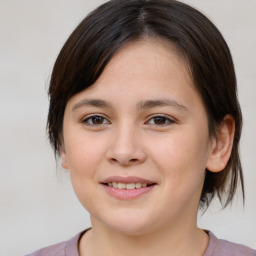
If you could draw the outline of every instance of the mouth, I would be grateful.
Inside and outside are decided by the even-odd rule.
[[[102,184],[106,186],[111,187],[118,189],[124,189],[128,190],[139,189],[152,186],[157,184],[155,183],[139,183],[141,182],[133,183],[125,183],[113,181],[114,182],[102,183]]]
[[[153,190],[154,187],[156,187],[157,183],[152,181],[141,178],[135,177],[122,177],[116,176],[114,177],[110,177],[104,180],[101,183],[105,189],[106,192],[110,195],[118,199],[124,200],[133,199],[134,199],[148,193]]]

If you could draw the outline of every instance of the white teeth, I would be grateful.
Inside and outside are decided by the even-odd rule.
[[[126,184],[126,189],[135,189],[135,183],[128,183],[130,184]]]
[[[136,183],[136,188],[138,188],[136,189],[141,188],[142,184],[140,183]]]
[[[127,183],[127,184],[119,182],[109,182],[108,185],[109,187],[113,187],[119,189],[125,189],[129,190],[134,189],[138,189],[142,187],[147,187],[147,184],[145,183]]]
[[[118,189],[125,189],[126,185],[123,183],[118,183],[117,186]]]

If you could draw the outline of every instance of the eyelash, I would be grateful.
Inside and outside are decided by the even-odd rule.
[[[169,125],[175,123],[175,121],[169,117],[168,117],[164,115],[156,115],[154,116],[149,118],[148,121],[145,122],[145,124],[154,125],[160,127],[168,126]],[[86,125],[89,126],[99,126],[107,124],[110,124],[110,120],[109,122],[108,119],[103,116],[99,115],[92,115],[90,116],[86,116],[81,122]],[[150,123],[153,119],[156,123],[157,120],[158,118],[158,122],[164,121],[164,124]],[[100,120],[104,122],[100,123],[92,123],[98,118],[98,122]],[[94,118],[94,121],[93,120]]]
[[[159,121],[161,120],[163,121],[164,119],[165,123],[163,124],[157,124],[155,123],[151,125],[161,126],[161,127],[170,125],[174,123],[175,123],[175,121],[169,117],[168,117],[164,115],[156,115],[152,117],[145,123],[149,123],[149,125],[151,120],[152,120],[156,121],[157,119],[161,119],[157,121]]]
[[[83,118],[81,122],[86,125],[89,126],[98,126],[108,124],[110,123],[106,118],[100,115],[90,115],[92,116],[87,116],[84,118]],[[102,122],[104,123],[97,124],[91,123],[93,122],[93,118],[96,118],[94,119],[98,118],[104,121]],[[91,122],[89,121],[90,119],[91,121]],[[106,121],[108,122],[105,122]]]

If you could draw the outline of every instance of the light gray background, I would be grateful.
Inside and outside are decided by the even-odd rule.
[[[42,1],[30,0],[0,0],[0,84],[1,88],[0,99],[0,166],[1,170],[0,183],[0,256],[22,255],[47,245],[59,242],[69,238],[90,225],[89,216],[77,200],[72,190],[67,172],[60,170],[56,172],[56,164],[50,147],[46,138],[45,129],[48,105],[47,88],[52,67],[55,59],[61,47],[68,36],[84,16],[95,7],[104,2],[100,0],[46,0]],[[241,192],[236,198],[231,208],[221,211],[217,202],[212,206],[203,217],[198,216],[200,226],[211,230],[219,237],[250,246],[256,249],[256,203],[255,199],[256,189],[256,139],[255,135],[256,127],[256,72],[255,68],[256,52],[256,0],[201,0],[195,1],[187,0],[183,1],[192,4],[210,17],[219,28],[229,44],[234,60],[237,73],[239,88],[239,96],[244,116],[244,127],[241,145],[241,151],[246,187],[246,201],[244,210],[241,204]]]

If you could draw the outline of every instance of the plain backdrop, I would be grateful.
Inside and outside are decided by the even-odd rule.
[[[90,226],[89,214],[82,207],[75,196],[69,181],[68,172],[61,169],[56,163],[45,133],[48,104],[47,89],[52,67],[59,51],[68,36],[86,14],[104,1],[97,0],[0,0],[0,150],[0,256],[23,255],[45,246],[65,240],[70,238],[82,230]],[[256,192],[256,99],[256,0],[202,0],[190,1],[184,1],[196,7],[208,16],[217,26],[223,34],[230,47],[233,56],[238,78],[239,96],[244,117],[244,126],[241,144],[241,154],[246,187],[246,199],[244,209],[241,202],[241,190],[237,195],[232,206],[221,211],[217,200],[203,216],[199,215],[199,225],[214,232],[218,237],[239,243],[245,244],[256,249],[256,202],[255,198]]]

